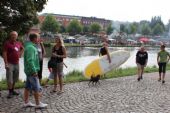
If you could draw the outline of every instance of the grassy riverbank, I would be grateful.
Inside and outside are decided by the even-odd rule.
[[[136,75],[137,71],[136,67],[132,68],[128,68],[122,69],[121,68],[119,69],[115,69],[107,73],[105,77],[102,77],[102,79],[114,78],[128,76]],[[66,83],[70,83],[79,82],[85,81],[89,80],[85,78],[82,74],[82,72],[78,71],[74,71],[69,73],[65,76],[64,81]],[[146,67],[145,69],[145,73],[158,72],[158,68],[155,66],[151,66],[153,67]],[[7,85],[5,80],[1,80],[3,81],[0,81],[0,89],[3,90],[7,89]],[[24,81],[21,81],[20,79],[20,81],[16,83],[16,88],[23,88],[24,86]],[[170,64],[167,65],[167,70],[170,70]],[[46,78],[42,80],[43,85],[46,80]],[[53,80],[52,79],[49,83],[49,84],[53,84]]]
[[[65,43],[63,44],[67,47],[100,47],[103,45],[101,44],[86,44],[82,45],[77,43]],[[139,47],[142,45],[123,45],[118,44],[114,45],[109,45],[109,47]],[[55,45],[55,43],[44,43],[44,46],[47,47],[51,47]],[[152,47],[152,45],[145,45],[145,47]],[[158,47],[160,46],[156,46],[154,47]]]

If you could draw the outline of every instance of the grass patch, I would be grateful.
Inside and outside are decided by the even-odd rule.
[[[127,68],[123,69],[121,68],[117,69],[113,69],[113,70],[107,73],[106,72],[106,76],[101,78],[104,79],[114,78],[128,76],[136,75],[137,73],[137,68],[135,67],[131,67],[133,68]],[[70,83],[79,82],[86,81],[89,79],[86,79],[83,75],[81,71],[79,71],[75,70],[65,75],[64,80],[65,83]],[[146,67],[145,69],[145,73],[158,72],[158,68],[155,66],[151,66],[153,67]],[[0,89],[2,90],[6,90],[7,88],[6,80],[4,79],[0,81]],[[23,81],[19,80],[16,84],[16,88],[23,88],[25,84],[24,83]],[[42,85],[44,85],[45,81],[46,83],[47,78],[44,78],[42,81]],[[53,80],[51,80],[47,83],[51,85],[53,84]],[[170,70],[170,64],[167,65],[167,70]]]

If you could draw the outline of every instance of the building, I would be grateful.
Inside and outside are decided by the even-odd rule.
[[[85,26],[89,26],[94,23],[98,23],[101,27],[102,29],[106,30],[109,25],[111,24],[111,20],[101,19],[103,18],[89,17],[82,17],[81,20],[81,24]]]
[[[75,19],[79,21],[83,26],[89,26],[94,23],[98,23],[104,31],[105,30],[106,30],[109,25],[111,24],[111,20],[107,20],[102,18],[90,17],[84,17],[80,16],[68,15],[54,14],[50,14],[55,17],[58,22],[65,27],[67,27],[72,20]],[[43,14],[38,16],[40,23],[40,24],[44,21],[45,17],[49,14],[46,13]],[[40,28],[39,24],[37,27],[36,25],[36,29],[38,27]]]

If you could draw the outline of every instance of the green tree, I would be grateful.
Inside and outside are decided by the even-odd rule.
[[[82,26],[78,20],[74,19],[75,20],[72,20],[69,24],[67,28],[67,32],[71,35],[75,35],[81,33],[82,31]]]
[[[47,0],[0,0],[0,40],[0,51],[1,53],[3,41],[7,39],[7,34],[12,31],[14,30],[18,32],[20,36],[21,35],[22,35],[28,32],[28,31],[33,25],[38,23],[37,12],[39,12],[43,10],[45,3],[46,5]]]
[[[41,29],[42,31],[46,32],[50,32],[55,34],[55,33],[59,31],[59,24],[55,18],[56,17],[54,17],[51,15],[47,15],[45,19],[42,24]]]
[[[109,35],[113,32],[114,29],[111,25],[111,23],[107,28],[107,32],[106,30],[108,36]]]
[[[59,29],[60,34],[61,33],[65,33],[66,31],[66,29],[62,24]]]
[[[90,31],[90,28],[87,26],[83,26],[83,33],[86,33]]]
[[[1,0],[0,3],[0,28],[4,27],[4,31],[7,32],[11,32],[9,31],[15,30],[19,32],[21,34],[25,34],[29,29],[31,27],[35,24],[39,23],[38,22],[37,16],[37,12],[39,12],[43,10],[45,3],[46,5],[47,0]]]
[[[132,23],[130,26],[130,32],[131,34],[135,34],[137,31],[137,23]]]
[[[94,23],[90,25],[90,32],[94,33],[98,33],[101,29],[101,27],[98,23]]]
[[[141,29],[143,35],[150,35],[151,33],[151,29],[149,25],[148,24],[144,24],[142,27],[142,31]]]
[[[124,24],[120,24],[120,32],[126,32],[126,26]]]
[[[164,30],[163,26],[158,23],[154,26],[152,33],[153,31],[153,35],[161,35],[164,31]]]

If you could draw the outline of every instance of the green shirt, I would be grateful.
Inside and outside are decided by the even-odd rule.
[[[165,51],[161,51],[158,53],[159,61],[159,62],[164,63],[162,62],[167,62],[167,58],[169,57],[169,53],[168,52],[164,50]]]
[[[35,73],[39,73],[37,72],[40,70],[39,61],[38,55],[38,51],[35,44],[31,42],[27,42],[25,45],[24,54],[24,72],[25,72],[27,76],[29,76]]]

